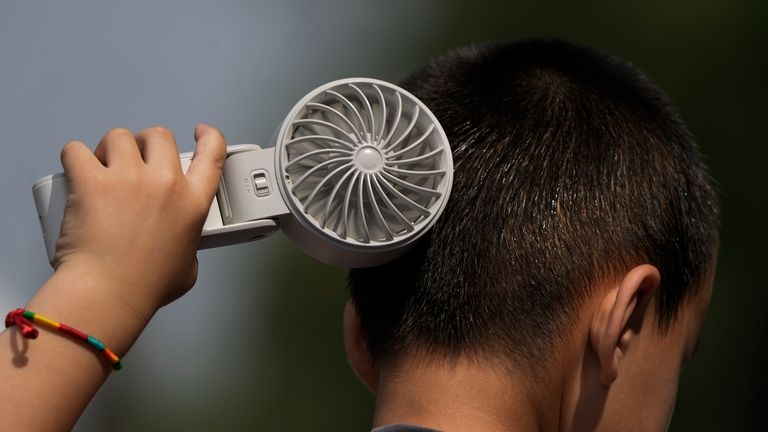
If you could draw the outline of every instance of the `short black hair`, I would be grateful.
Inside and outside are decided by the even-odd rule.
[[[350,270],[349,286],[370,352],[375,360],[387,360],[412,351],[449,358],[487,353],[506,354],[525,361],[542,361],[572,327],[578,308],[594,286],[644,262],[657,266],[663,278],[656,299],[659,329],[666,331],[685,298],[698,289],[714,264],[718,238],[718,201],[710,177],[689,131],[663,92],[632,65],[595,49],[549,38],[488,44],[457,49],[435,60],[401,83],[435,113],[451,143],[455,167],[452,194],[443,214],[425,238],[398,259],[378,267]]]

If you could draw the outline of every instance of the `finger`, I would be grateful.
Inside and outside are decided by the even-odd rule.
[[[94,153],[97,158],[107,167],[124,166],[133,166],[143,162],[141,156],[138,146],[132,134],[128,129],[120,128],[116,128],[107,132],[100,141]]]
[[[218,188],[223,169],[226,152],[226,140],[218,129],[209,126],[204,124],[199,124],[195,130],[195,137],[197,144],[194,154],[193,159],[187,172],[187,178],[198,189],[208,197],[212,199]]]
[[[85,177],[92,173],[104,168],[100,161],[96,157],[92,151],[83,143],[78,141],[71,141],[62,148],[60,156],[63,169],[70,185],[74,183],[78,183]]]
[[[168,129],[161,127],[152,127],[143,130],[136,134],[135,138],[144,160],[147,165],[161,167],[169,167],[181,172],[181,165],[177,146],[172,132]]]

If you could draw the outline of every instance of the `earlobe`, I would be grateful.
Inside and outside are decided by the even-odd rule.
[[[377,365],[371,357],[367,347],[360,320],[357,310],[352,301],[348,300],[345,307],[344,316],[344,338],[346,355],[350,364],[357,375],[374,394],[378,392],[379,376],[379,369]]]
[[[608,386],[612,384],[618,376],[622,359],[640,330],[649,305],[660,283],[660,275],[657,268],[647,263],[633,268],[621,279],[617,285],[604,294],[593,319],[590,329],[589,342],[591,348],[595,353],[599,362],[600,380],[603,385]]]

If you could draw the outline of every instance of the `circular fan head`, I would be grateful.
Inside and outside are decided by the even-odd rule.
[[[452,156],[446,135],[437,120],[424,104],[403,89],[384,81],[362,78],[353,78],[331,82],[312,91],[292,109],[275,136],[276,160],[280,191],[294,218],[283,223],[283,230],[309,254],[325,262],[346,267],[360,267],[380,264],[403,252],[406,246],[425,233],[441,214],[449,197],[453,172]]]

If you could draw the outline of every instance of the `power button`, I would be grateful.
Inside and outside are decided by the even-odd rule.
[[[265,197],[270,195],[270,184],[268,174],[268,172],[262,170],[252,171],[251,175],[253,183],[253,191],[257,197]]]

